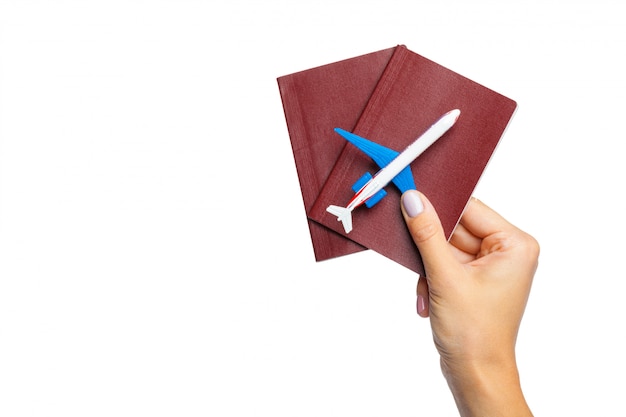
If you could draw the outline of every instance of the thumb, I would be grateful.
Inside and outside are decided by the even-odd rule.
[[[450,249],[442,227],[441,222],[434,208],[428,199],[421,193],[415,190],[409,190],[403,194],[401,201],[403,215],[411,235],[420,253],[428,277],[435,275],[445,275],[445,271],[457,263]]]

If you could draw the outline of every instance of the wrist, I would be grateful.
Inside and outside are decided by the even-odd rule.
[[[484,363],[472,362],[450,366],[442,360],[442,370],[453,395],[460,413],[463,417],[486,416],[494,416],[523,417],[532,416],[522,392],[517,366],[514,358],[507,360]]]

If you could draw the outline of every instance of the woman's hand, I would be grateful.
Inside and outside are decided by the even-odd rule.
[[[471,200],[449,242],[445,238],[440,221],[433,207],[426,197],[416,191],[409,191],[402,196],[402,210],[409,230],[420,252],[425,267],[426,277],[420,277],[417,288],[417,308],[419,316],[430,317],[434,340],[441,357],[442,370],[456,399],[458,408],[463,416],[488,415],[502,411],[507,415],[531,415],[521,393],[515,357],[515,343],[538,261],[539,247],[534,238],[512,225],[491,209],[476,199]],[[514,414],[514,403],[518,406],[520,413]]]

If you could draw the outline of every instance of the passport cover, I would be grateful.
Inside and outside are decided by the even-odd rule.
[[[455,125],[411,164],[416,187],[430,199],[440,216],[446,236],[450,237],[481,176],[516,108],[514,101],[409,50],[404,46],[397,46],[358,120],[353,129],[347,116],[343,125],[340,118],[323,118],[308,121],[318,124],[325,145],[332,146],[334,151],[340,147],[332,142],[346,142],[338,135],[332,132],[329,140],[326,132],[339,127],[400,152],[417,138],[447,111],[457,108],[462,112]],[[345,206],[354,194],[350,187],[366,172],[376,173],[379,169],[373,161],[354,146],[349,144],[344,146],[317,198],[308,212],[309,218],[364,247],[371,249],[422,275],[424,271],[422,261],[403,220],[400,208],[400,193],[392,183],[385,188],[388,195],[373,208],[359,207],[353,211],[353,231],[346,235],[336,217],[325,210],[331,204]],[[317,154],[326,153],[328,149],[310,148]],[[337,96],[328,97],[328,103],[336,101]]]
[[[334,126],[343,126],[350,130],[354,127],[375,88],[395,49],[391,48],[371,53],[276,78],[277,79],[303,199],[306,213],[310,211],[346,142],[338,138],[333,130]],[[316,260],[320,261],[361,251],[366,248],[309,219],[308,224]]]

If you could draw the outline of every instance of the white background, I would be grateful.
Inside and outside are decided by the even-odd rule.
[[[536,415],[624,415],[624,242],[624,131],[626,16],[618,1],[353,1],[139,1],[0,1],[0,416],[453,416],[458,414],[441,373],[428,322],[415,314],[415,274],[372,252],[315,264],[276,80],[279,76],[400,44],[516,100],[520,106],[475,194],[540,241],[543,253],[517,344],[524,394]]]

